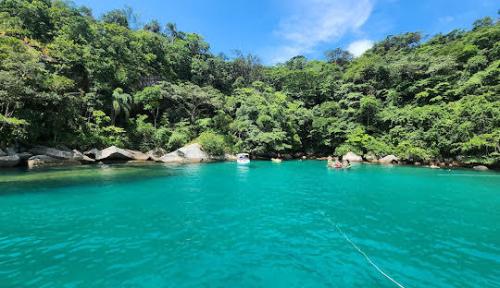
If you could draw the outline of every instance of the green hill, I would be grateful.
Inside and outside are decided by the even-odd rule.
[[[2,0],[0,4],[0,146],[41,144],[52,145],[62,144],[82,149],[115,145],[145,150],[157,147],[175,149],[191,141],[204,132],[204,141],[223,143],[227,151],[245,151],[264,156],[305,153],[317,155],[342,154],[351,151],[360,154],[381,156],[394,154],[411,162],[458,158],[464,161],[499,166],[500,156],[500,23],[487,17],[476,21],[471,31],[456,30],[444,35],[437,35],[423,40],[421,33],[409,33],[388,37],[357,59],[341,49],[328,50],[325,61],[311,61],[302,56],[295,57],[283,64],[267,67],[261,64],[256,56],[240,54],[230,59],[223,55],[213,55],[201,35],[179,31],[174,24],[161,25],[155,20],[140,29],[129,29],[130,10],[114,10],[97,20],[87,8],[74,6],[62,1],[36,0]]]

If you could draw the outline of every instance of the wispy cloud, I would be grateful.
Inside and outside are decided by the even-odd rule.
[[[369,49],[373,47],[374,43],[372,40],[364,39],[365,40],[360,40],[352,42],[348,47],[347,50],[356,57],[360,56]]]
[[[349,31],[354,31],[362,26],[368,19],[372,11],[374,0],[360,0],[356,1],[334,0],[290,0],[295,6],[292,13],[283,19],[275,32],[278,37],[282,40],[283,44],[275,49],[275,53],[271,59],[273,63],[285,61],[291,57],[301,54],[305,54],[313,52],[317,46],[323,43],[331,42],[340,38]]]
[[[439,20],[439,22],[444,23],[449,23],[454,21],[456,19],[452,16],[443,16],[445,17],[441,17],[437,20]]]

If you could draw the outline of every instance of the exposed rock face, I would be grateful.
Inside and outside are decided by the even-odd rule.
[[[33,154],[28,152],[22,152],[17,154],[19,157],[21,161],[27,161],[31,156],[32,158]]]
[[[477,165],[479,166],[474,166],[473,169],[476,170],[481,171],[485,171],[489,170],[488,167],[487,167],[483,165]]]
[[[343,156],[342,159],[342,160],[346,161],[355,162],[361,162],[363,161],[362,157],[352,152],[349,152]]]
[[[33,169],[31,168],[53,167],[65,166],[80,165],[80,161],[72,159],[60,159],[52,157],[45,155],[38,155],[32,157],[28,159],[28,168]]]
[[[7,147],[6,150],[7,155],[9,156],[13,156],[17,154],[17,150],[13,147]]]
[[[379,160],[378,162],[382,164],[397,164],[399,162],[399,158],[394,155],[388,155],[380,159]]]
[[[19,165],[20,161],[21,161],[20,157],[16,154],[15,155],[3,156],[0,157],[0,167],[13,167]]]
[[[38,146],[36,147],[31,149],[30,152],[35,155],[44,155],[49,156],[53,158],[65,160],[81,160],[81,156],[80,158],[77,154],[76,156],[72,151],[66,151],[42,146]]]
[[[225,160],[228,161],[237,161],[237,159],[236,155],[230,154],[225,154],[224,157]]]
[[[86,150],[83,154],[85,155],[95,159],[97,154],[101,151],[95,148],[92,149],[87,151]]]
[[[160,159],[167,154],[167,151],[165,149],[161,148],[158,148],[151,150],[146,153],[149,157],[151,160],[156,161],[161,161]]]
[[[96,161],[95,160],[85,155],[79,151],[78,150],[74,150],[72,151],[75,156],[75,160],[78,160],[82,162],[92,163]]]
[[[363,157],[367,160],[365,161],[372,162],[377,162],[378,160],[377,156],[371,153],[367,154]]]
[[[63,150],[41,146],[36,147],[31,149],[30,152],[35,155],[44,155],[48,156],[52,158],[63,160],[71,160],[85,162],[93,162],[95,161],[77,150],[72,150],[72,151],[67,148],[63,148]]]
[[[112,146],[100,151],[96,154],[95,161],[109,160],[113,161],[114,160],[132,160],[145,161],[149,159],[149,156],[141,152],[132,150],[124,149],[119,148],[114,146]]]
[[[183,147],[160,158],[160,161],[166,163],[195,163],[209,161],[211,160],[210,156],[205,152],[202,149],[200,144],[195,143]]]

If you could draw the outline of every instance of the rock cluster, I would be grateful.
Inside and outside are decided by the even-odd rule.
[[[217,160],[223,160],[227,157],[231,160],[231,154],[224,157],[212,157],[202,149],[201,145],[197,143],[193,143],[169,153],[163,149],[155,149],[145,153],[138,151],[113,146],[100,150],[94,148],[83,153],[77,150],[71,150],[65,147],[54,148],[42,146],[36,146],[24,152],[18,152],[14,149],[0,150],[0,167],[14,167],[23,164],[30,168],[35,168],[65,166],[107,162],[128,161],[153,161],[167,163],[196,163]]]
[[[213,160],[204,150],[203,152],[201,145],[197,143],[194,143],[183,147],[173,152],[166,154],[158,160],[165,163],[194,163],[205,162]]]
[[[399,162],[399,158],[394,155],[388,155],[378,160],[379,163],[388,165],[391,164],[398,164]]]
[[[349,152],[343,156],[342,159],[342,160],[346,161],[355,162],[362,162],[363,160],[364,159],[360,156],[352,152]]]

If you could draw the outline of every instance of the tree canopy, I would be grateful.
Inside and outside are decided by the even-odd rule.
[[[5,0],[0,2],[0,145],[61,144],[82,148],[101,147],[112,144],[140,149],[161,148],[173,149],[198,138],[219,155],[222,147],[227,151],[247,151],[262,156],[302,153],[321,155],[340,154],[350,151],[381,156],[394,154],[409,161],[424,161],[432,159],[455,158],[496,165],[500,162],[500,27],[498,20],[487,18],[477,20],[470,31],[458,30],[433,36],[426,40],[417,32],[388,36],[358,58],[337,47],[327,51],[325,61],[311,60],[299,55],[282,64],[267,67],[261,64],[258,57],[237,52],[233,57],[211,54],[210,46],[199,34],[180,31],[174,23],[162,24],[154,20],[138,28],[133,13],[129,8],[112,10],[96,20],[88,8],[75,6],[69,2],[56,0]]]

